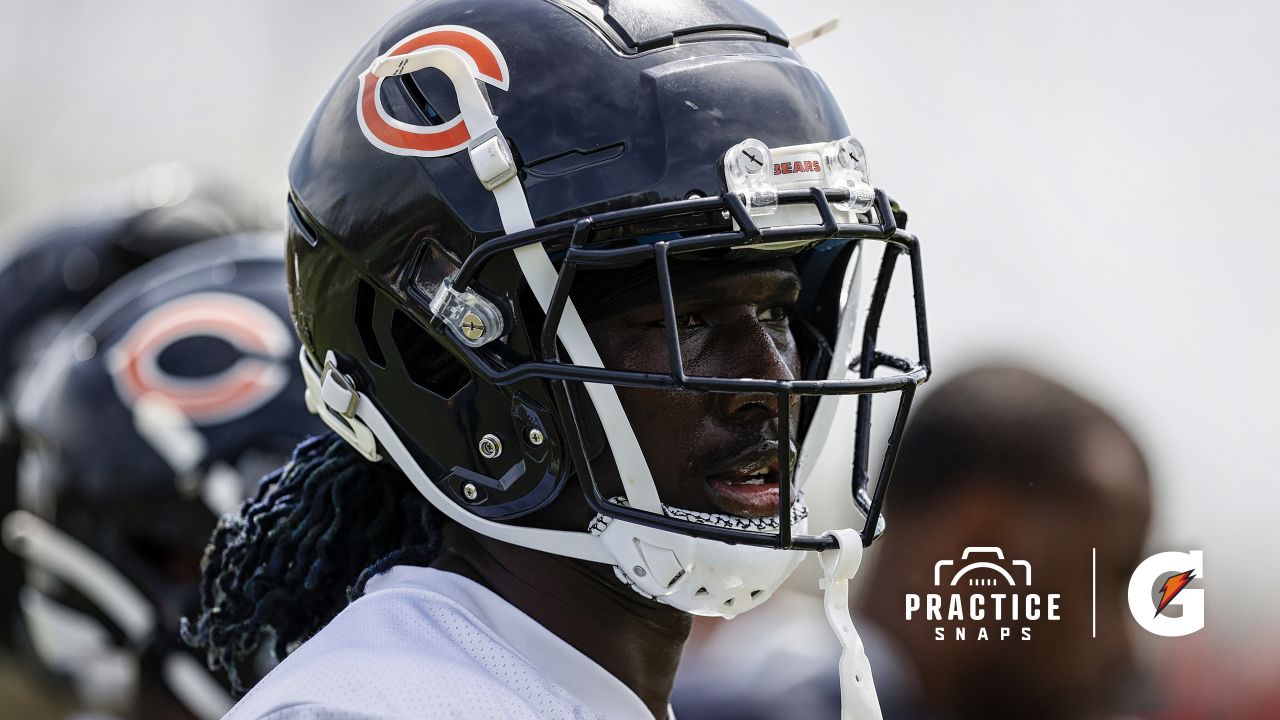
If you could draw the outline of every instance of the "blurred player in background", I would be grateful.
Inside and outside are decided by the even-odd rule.
[[[0,346],[0,516],[13,509],[19,438],[13,427],[13,408],[25,377],[38,356],[70,317],[110,284],[154,258],[199,241],[262,228],[263,217],[229,185],[196,177],[180,164],[158,165],[23,232],[19,237],[0,242],[0,335],[5,341]],[[20,576],[17,559],[0,548],[0,653],[10,642]]]
[[[219,515],[234,511],[259,478],[282,463],[296,444],[320,427],[304,406],[296,342],[289,323],[279,235],[265,234],[215,239],[173,252],[131,274],[100,295],[66,325],[23,385],[16,416],[22,440],[17,509],[1,525],[5,545],[25,561],[25,584],[19,592],[25,644],[47,680],[67,682],[82,710],[135,718],[217,718],[231,706],[221,682],[179,641],[179,621],[198,598],[199,559]]]
[[[1114,709],[1118,690],[1136,687],[1125,596],[1129,573],[1141,559],[1151,511],[1150,482],[1143,455],[1128,432],[1106,411],[1068,388],[1026,369],[984,366],[948,380],[921,400],[905,433],[894,488],[889,535],[865,582],[860,622],[886,720],[1071,719],[1105,716]],[[765,614],[700,629],[682,667],[673,703],[680,720],[750,720],[788,716],[792,697],[807,697],[806,718],[838,716],[837,680],[829,674],[832,643],[823,638],[823,627],[801,621],[817,600],[792,594],[763,609]],[[1062,593],[1062,621],[1037,624],[1031,640],[1007,639],[937,639],[925,618],[904,619],[905,594],[932,592],[931,571],[937,560],[955,558],[968,547],[1002,547],[1006,558],[1026,559],[1035,570],[1037,586]],[[1098,634],[1091,638],[1089,597],[1090,549],[1098,546]],[[763,649],[741,652],[768,626],[777,629]]]
[[[20,437],[14,430],[12,411],[23,380],[34,361],[70,317],[106,287],[143,264],[170,251],[203,240],[264,227],[264,214],[230,184],[194,174],[180,163],[159,164],[96,193],[0,242],[0,373],[0,518],[14,509]],[[45,701],[19,682],[8,668],[12,643],[18,632],[18,589],[23,581],[20,561],[0,545],[0,704],[22,715],[38,714]]]
[[[867,649],[876,656],[887,717],[969,720],[1035,717],[1045,720],[1094,717],[1111,709],[1119,691],[1135,682],[1126,592],[1129,575],[1142,559],[1151,512],[1151,483],[1143,453],[1123,426],[1100,406],[1054,381],[1022,369],[992,366],[967,372],[941,385],[920,405],[906,436],[893,504],[895,542],[887,544],[867,582],[862,615],[881,631]],[[965,547],[1003,547],[1006,557],[1027,560],[1035,572],[1037,589],[1062,593],[1061,621],[1037,624],[1031,641],[936,640],[929,622],[904,620],[904,594],[931,592],[931,570],[939,559],[957,558]],[[1097,546],[1097,638],[1091,634],[1090,569],[1092,548]]]

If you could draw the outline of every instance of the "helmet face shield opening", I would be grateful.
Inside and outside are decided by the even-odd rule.
[[[433,299],[419,294],[419,303],[431,306],[433,331],[451,341],[453,351],[496,387],[540,379],[552,385],[568,458],[590,507],[603,516],[687,535],[769,548],[818,550],[835,545],[833,538],[804,534],[802,496],[819,448],[828,441],[854,443],[849,485],[854,507],[863,515],[862,542],[868,546],[884,529],[881,509],[914,390],[930,373],[918,240],[897,227],[887,195],[876,189],[873,207],[852,223],[839,223],[831,206],[849,202],[849,190],[778,191],[776,199],[780,211],[804,205],[821,223],[761,227],[739,193],[621,210],[548,225],[494,239],[477,247]],[[800,281],[799,293],[786,304],[798,358],[789,370],[756,377],[734,368],[709,376],[685,361],[681,335],[681,273],[693,266],[723,268],[725,275],[752,263],[792,267]],[[768,459],[761,453],[735,457],[741,477],[708,480],[730,486],[727,496],[752,500],[749,516],[684,507],[663,502],[647,458],[665,452],[661,447],[641,447],[629,414],[649,404],[635,399],[662,395],[702,397],[709,405],[753,397],[760,426],[773,428]],[[574,301],[586,308],[584,286],[597,295],[601,284],[590,279],[623,269],[656,281],[665,364],[603,362]],[[513,253],[531,255],[542,262],[521,267],[539,267],[552,291],[538,298],[545,310],[537,337],[530,337],[531,361],[501,363],[471,339],[500,318],[477,280],[489,262]],[[914,360],[880,350],[875,343],[891,281],[899,261],[907,262],[913,295],[917,346]],[[897,394],[897,409],[875,482],[871,482],[870,422],[873,396]],[[865,314],[856,309],[863,248],[871,241],[885,245]],[[636,232],[687,225],[690,218],[709,218],[720,223],[709,232]],[[842,402],[856,402],[852,432],[835,420]],[[600,474],[601,431],[618,472]]]

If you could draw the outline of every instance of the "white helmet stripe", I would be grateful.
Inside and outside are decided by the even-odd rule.
[[[99,608],[137,645],[145,643],[154,629],[156,621],[155,610],[145,596],[114,567],[96,553],[64,532],[35,515],[23,510],[15,510],[5,517],[0,527],[5,546],[16,555],[58,577],[88,598]]]

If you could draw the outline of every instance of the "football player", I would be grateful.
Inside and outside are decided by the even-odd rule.
[[[66,325],[33,369],[18,401],[17,424],[22,442],[17,506],[0,525],[5,546],[25,562],[25,583],[19,595],[25,634],[32,658],[48,680],[66,680],[82,710],[135,718],[218,718],[231,706],[229,693],[179,639],[180,617],[197,606],[200,556],[219,515],[234,512],[258,478],[280,464],[299,441],[323,427],[304,407],[301,376],[294,363],[298,345],[289,324],[279,235],[250,235],[211,240],[171,253],[130,274],[97,297]]]
[[[824,565],[827,612],[843,645],[842,693],[848,717],[879,717],[870,670],[847,612],[847,585],[866,545],[885,527],[879,513],[913,390],[930,375],[917,240],[900,227],[887,194],[869,184],[866,159],[827,87],[772,22],[746,3],[733,1],[437,0],[413,5],[388,23],[343,71],[305,130],[290,170],[288,254],[293,310],[310,403],[335,433],[300,447],[286,471],[233,522],[220,526],[207,559],[204,608],[188,636],[208,648],[212,666],[229,671],[264,644],[290,655],[231,712],[230,717],[533,718],[663,717],[691,614],[733,616],[764,603],[807,555]],[[897,268],[911,281],[917,345],[911,359],[879,349],[876,336],[891,281]],[[862,511],[861,527],[811,532],[803,491],[816,482],[844,484],[849,512]],[[885,461],[873,482],[868,429],[874,396],[898,400]],[[843,468],[819,478],[816,455],[826,444],[848,453]],[[863,266],[872,266],[869,304],[858,310]]]

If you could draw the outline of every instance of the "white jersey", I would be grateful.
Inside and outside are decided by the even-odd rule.
[[[413,719],[608,720],[653,719],[643,702],[624,684],[586,656],[491,591],[457,574],[422,567],[398,566],[370,580],[365,593],[267,675],[225,717],[230,720],[388,720]]]

